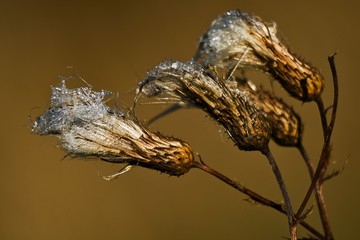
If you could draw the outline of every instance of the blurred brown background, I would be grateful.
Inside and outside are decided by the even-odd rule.
[[[360,169],[358,145],[359,127],[359,94],[354,95],[360,88],[357,71],[359,67],[359,8],[343,1],[206,1],[97,1],[0,1],[0,53],[1,101],[2,115],[1,119],[0,204],[0,239],[218,239],[279,239],[287,234],[286,218],[269,208],[250,205],[243,200],[245,196],[198,170],[193,170],[179,179],[145,169],[136,168],[110,183],[98,176],[115,173],[121,167],[98,161],[64,158],[65,154],[57,146],[57,138],[35,136],[30,132],[31,121],[49,106],[50,86],[59,83],[58,76],[71,74],[77,72],[98,90],[104,89],[119,93],[119,103],[129,105],[137,82],[145,76],[146,71],[166,58],[190,60],[197,46],[197,40],[215,17],[230,9],[238,9],[255,13],[268,21],[276,21],[283,39],[296,52],[321,70],[328,83],[323,97],[328,106],[331,102],[331,76],[327,60],[328,55],[339,49],[336,59],[340,83],[340,103],[333,143],[333,161],[330,169],[340,168],[348,160],[347,168],[340,176],[325,184],[325,193],[332,227],[337,240],[357,237]],[[258,192],[275,200],[281,200],[277,185],[265,158],[257,153],[239,152],[220,127],[198,109],[179,111],[158,121],[152,129],[187,140],[207,163]],[[280,147],[270,144],[284,175],[296,209],[309,183],[307,172],[297,150]],[[303,118],[305,126],[304,143],[314,161],[318,158],[321,147],[321,129],[315,103],[302,104],[291,100],[275,82],[275,92],[291,102]],[[145,119],[162,110],[165,106],[140,106],[137,112],[141,119]],[[321,228],[315,211],[308,219],[315,227]],[[267,86],[268,77],[260,74],[263,85]],[[304,236],[305,232],[300,227],[298,232]]]

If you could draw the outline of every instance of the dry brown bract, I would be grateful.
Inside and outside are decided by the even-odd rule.
[[[68,89],[63,80],[62,85],[52,88],[51,105],[49,109],[42,115],[37,118],[32,127],[33,132],[40,135],[57,135],[60,139],[61,145],[70,155],[80,157],[97,157],[109,161],[117,163],[126,163],[132,165],[138,165],[149,168],[158,170],[164,173],[178,176],[187,172],[191,167],[193,159],[193,154],[189,145],[185,142],[178,139],[163,136],[145,129],[134,116],[129,116],[112,110],[104,104],[104,97],[109,96],[111,93],[103,91],[99,92],[92,91],[90,87],[85,87],[72,89]]]

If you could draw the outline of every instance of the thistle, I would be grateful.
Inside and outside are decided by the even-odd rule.
[[[200,40],[199,49],[195,55],[194,59],[202,63],[206,66],[210,65],[219,68],[224,68],[233,71],[239,67],[244,68],[249,67],[262,70],[272,75],[293,97],[303,101],[311,101],[319,97],[323,89],[323,78],[317,69],[306,63],[295,56],[280,42],[276,35],[277,30],[275,23],[268,24],[263,22],[261,18],[250,14],[238,11],[229,11],[214,20],[209,28]]]
[[[233,93],[225,86],[225,83],[198,64],[194,62],[183,63],[178,61],[164,61],[156,67],[148,72],[148,76],[143,81],[139,83],[138,92],[150,97],[166,93],[178,99],[178,101],[192,104],[200,108],[208,113],[213,118],[225,128],[229,136],[241,150],[258,150],[262,151],[268,144],[271,132],[270,126],[268,122],[253,105],[253,103],[246,95],[234,97]]]
[[[92,91],[90,87],[84,87],[72,89],[68,89],[64,81],[58,86],[52,88],[51,103],[50,108],[42,115],[38,117],[33,124],[32,131],[39,135],[55,135],[59,137],[61,147],[70,155],[76,157],[93,157],[116,163],[125,163],[131,165],[137,165],[157,170],[164,173],[177,176],[181,175],[187,172],[191,167],[193,159],[193,154],[189,145],[185,142],[176,138],[166,137],[160,134],[151,132],[143,127],[135,117],[118,111],[114,111],[104,104],[104,98],[112,93],[103,91],[99,92]]]

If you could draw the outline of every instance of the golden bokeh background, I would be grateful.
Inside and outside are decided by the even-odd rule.
[[[343,173],[325,184],[325,193],[331,223],[336,239],[354,239],[357,234],[360,195],[359,190],[360,170],[358,146],[359,130],[359,95],[355,93],[360,87],[356,71],[359,67],[359,18],[358,7],[345,1],[235,1],[231,0],[217,1],[36,1],[1,1],[0,6],[0,66],[2,115],[1,119],[0,204],[0,239],[208,239],[279,239],[288,235],[285,217],[270,208],[252,205],[242,200],[247,197],[196,169],[179,178],[140,168],[135,168],[114,181],[108,182],[99,177],[119,171],[120,166],[93,160],[64,158],[65,153],[58,148],[56,137],[40,137],[31,133],[31,122],[49,106],[50,86],[60,83],[58,77],[78,73],[97,90],[104,89],[118,93],[118,105],[130,105],[137,82],[145,76],[147,71],[164,59],[171,58],[186,61],[190,59],[196,50],[198,39],[215,17],[232,8],[255,13],[268,21],[276,21],[282,38],[298,54],[319,68],[327,80],[323,100],[330,106],[332,99],[331,75],[326,56],[339,50],[336,60],[339,75],[340,93],[338,117],[334,133],[331,170],[339,168],[347,161],[347,167]],[[186,108],[158,121],[151,129],[187,140],[208,164],[256,191],[277,201],[282,199],[266,158],[255,152],[239,152],[216,123],[199,110]],[[271,147],[286,180],[294,207],[298,207],[309,183],[307,171],[296,149],[277,147],[272,142]],[[290,99],[275,82],[274,91],[292,103],[297,111],[302,115],[305,127],[304,143],[314,161],[319,157],[322,139],[319,119],[315,104],[311,103],[302,104]],[[164,105],[143,105],[136,111],[140,119],[144,120],[164,109]],[[269,76],[251,73],[265,86],[269,86]],[[315,211],[307,220],[320,230],[317,213]],[[299,235],[307,236],[305,231],[299,226]]]

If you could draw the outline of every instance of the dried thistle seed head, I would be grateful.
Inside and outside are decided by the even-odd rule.
[[[261,89],[257,89],[253,83],[247,80],[241,79],[237,79],[236,87],[229,88],[236,92],[236,89],[240,89],[248,92],[248,96],[251,101],[255,103],[260,112],[265,113],[272,126],[272,137],[274,141],[280,145],[285,146],[296,146],[300,143],[302,135],[302,125],[300,116],[289,106],[280,99],[271,93]]]
[[[210,27],[200,40],[199,48],[194,58],[206,65],[211,65],[222,68],[226,68],[230,71],[237,67],[250,67],[262,70],[270,74],[294,97],[303,101],[310,101],[315,99],[320,96],[323,89],[323,78],[318,70],[293,55],[279,40],[276,35],[276,23],[267,24],[262,21],[262,19],[256,16],[238,11],[229,11],[224,14],[213,21]]]
[[[238,95],[234,97],[230,90],[225,86],[224,82],[218,79],[200,65],[194,62],[183,63],[178,61],[164,61],[148,73],[148,76],[139,84],[138,91],[148,97],[156,96],[163,93],[167,93],[178,98],[180,102],[184,102],[192,104],[200,108],[205,111],[225,128],[230,137],[241,150],[258,150],[262,151],[268,143],[270,136],[270,127],[268,122],[264,116],[254,107],[252,101],[248,99],[246,95]]]
[[[37,134],[42,135],[57,135],[60,139],[61,146],[71,155],[77,157],[95,157],[116,163],[126,163],[132,165],[137,165],[161,171],[161,172],[177,176],[184,174],[192,167],[193,155],[191,148],[186,142],[175,138],[167,137],[152,132],[144,128],[135,117],[128,114],[121,114],[112,110],[104,104],[104,97],[111,93],[103,91],[99,92],[92,91],[90,87],[84,87],[73,89],[68,89],[63,81],[61,85],[52,88],[51,105],[49,109],[42,115],[38,117],[33,124],[32,131]]]

